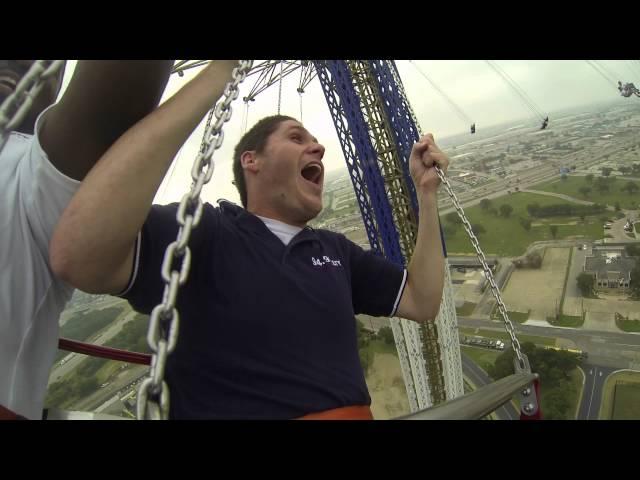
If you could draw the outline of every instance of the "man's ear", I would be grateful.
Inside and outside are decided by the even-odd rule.
[[[241,164],[243,169],[255,173],[259,172],[259,168],[258,161],[256,151],[246,151],[242,153],[240,158]]]

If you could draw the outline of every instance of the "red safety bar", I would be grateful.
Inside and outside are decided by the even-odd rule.
[[[143,353],[129,351],[107,347],[81,342],[64,338],[60,338],[58,347],[59,349],[93,356],[133,363],[146,365],[150,365],[151,361],[151,355]]]

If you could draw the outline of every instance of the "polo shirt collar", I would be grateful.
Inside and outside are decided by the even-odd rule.
[[[262,236],[277,238],[268,228],[260,218],[238,205],[225,199],[219,199],[217,202],[222,213],[233,220],[240,228]],[[293,237],[289,245],[291,246],[305,240],[318,240],[317,233],[313,228],[307,225],[297,234]]]

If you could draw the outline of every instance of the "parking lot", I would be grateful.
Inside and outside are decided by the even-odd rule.
[[[517,269],[513,271],[503,291],[503,298],[508,310],[525,313],[530,311],[529,319],[546,321],[547,317],[553,316],[560,304],[570,252],[570,248],[546,248],[541,269]]]

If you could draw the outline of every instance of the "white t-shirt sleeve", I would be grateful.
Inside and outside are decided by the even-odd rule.
[[[49,160],[47,155],[40,144],[39,133],[44,117],[51,108],[50,106],[39,115],[35,125],[35,134],[19,166],[21,204],[24,209],[33,236],[44,258],[48,258],[48,246],[55,227],[63,211],[81,183],[58,171]]]

